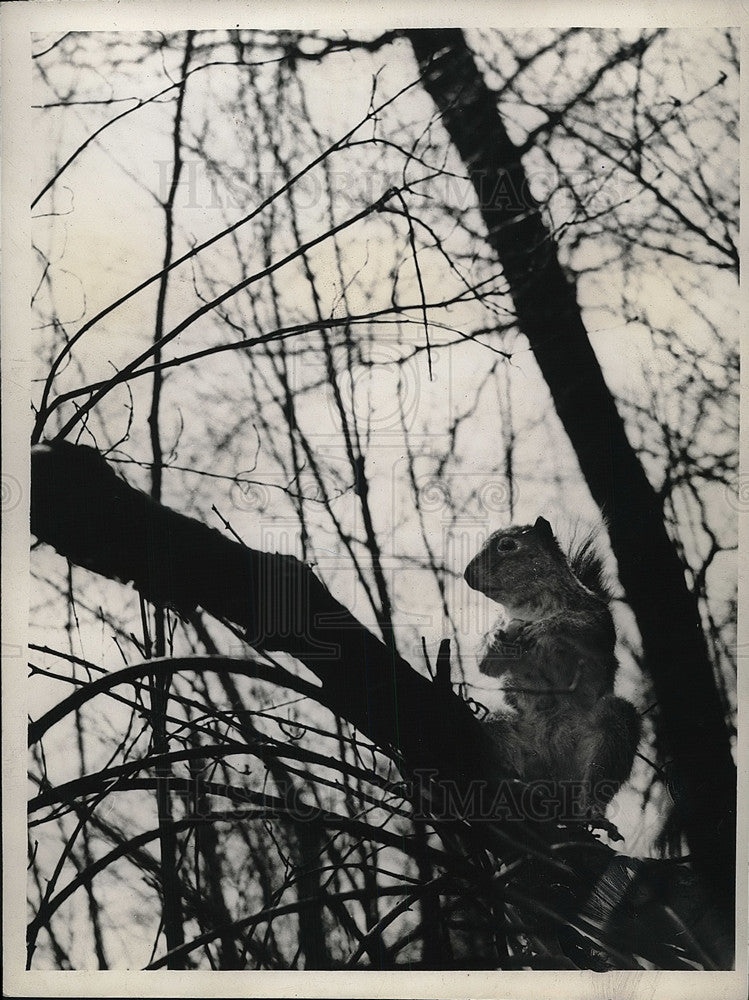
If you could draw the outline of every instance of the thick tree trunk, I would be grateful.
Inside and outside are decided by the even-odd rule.
[[[697,601],[686,585],[684,569],[665,529],[662,506],[626,436],[624,426],[588,338],[572,284],[561,269],[553,239],[530,192],[523,166],[460,30],[415,30],[407,32],[424,76],[424,84],[441,113],[443,124],[470,174],[487,230],[487,238],[505,273],[516,310],[518,327],[528,338],[591,493],[606,516],[620,580],[640,629],[646,666],[652,678],[660,709],[661,736],[676,766],[679,787],[683,790],[682,813],[690,848],[714,889],[716,898],[731,916],[734,908],[736,772],[724,718],[701,625]]]

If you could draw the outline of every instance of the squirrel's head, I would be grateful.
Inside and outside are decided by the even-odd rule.
[[[545,615],[569,580],[574,579],[565,556],[558,544],[548,521],[540,516],[533,525],[515,526],[493,533],[465,570],[464,577],[469,586],[503,606],[511,617],[533,620]]]

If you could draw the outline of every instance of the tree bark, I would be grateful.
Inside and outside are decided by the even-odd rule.
[[[683,566],[666,531],[661,504],[627,438],[624,426],[590,343],[580,313],[575,288],[562,269],[552,237],[531,194],[518,151],[510,138],[460,29],[407,31],[429,92],[440,112],[444,126],[466,167],[475,190],[491,246],[504,271],[515,307],[518,329],[527,336],[592,495],[606,517],[621,583],[640,630],[646,668],[651,676],[660,709],[660,725],[665,751],[672,756],[683,797],[680,808],[690,848],[726,914],[734,914],[736,772],[726,725],[701,624],[696,596],[687,588]]]

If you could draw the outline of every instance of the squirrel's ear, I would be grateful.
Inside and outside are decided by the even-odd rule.
[[[554,535],[550,524],[544,517],[538,517],[533,527],[538,530],[542,537],[555,541]]]

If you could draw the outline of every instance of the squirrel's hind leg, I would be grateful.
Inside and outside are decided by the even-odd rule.
[[[631,703],[614,695],[607,695],[596,706],[592,713],[590,729],[584,750],[584,756],[587,763],[585,783],[590,810],[602,816],[606,807],[624,782],[629,778],[641,733],[640,715]]]

